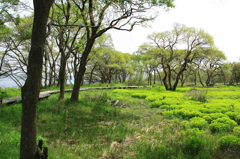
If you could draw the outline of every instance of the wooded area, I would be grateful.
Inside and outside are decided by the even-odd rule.
[[[174,7],[173,0],[152,0],[140,1],[134,0],[130,1],[122,0],[97,1],[89,0],[49,0],[40,1],[34,0],[34,11],[31,15],[22,17],[18,13],[19,9],[32,11],[29,6],[17,0],[13,1],[5,1],[1,0],[0,15],[3,17],[0,22],[0,76],[7,76],[14,80],[22,89],[23,115],[22,121],[21,158],[32,158],[36,148],[36,110],[40,88],[55,85],[60,85],[60,91],[59,100],[64,99],[65,85],[68,81],[73,81],[74,86],[70,100],[76,102],[79,98],[79,91],[82,84],[85,83],[91,84],[96,83],[111,83],[113,82],[124,83],[128,82],[128,85],[143,85],[146,80],[149,85],[160,83],[168,90],[175,91],[179,85],[183,86],[186,82],[194,85],[211,86],[218,82],[226,84],[238,84],[240,77],[240,63],[235,63],[227,62],[224,53],[215,46],[212,36],[205,32],[205,30],[188,27],[182,24],[174,24],[172,30],[161,32],[155,32],[149,35],[145,43],[139,47],[134,54],[124,53],[115,50],[110,34],[107,34],[107,30],[114,29],[121,31],[130,31],[137,25],[144,25],[155,19],[158,14],[158,9],[162,7],[166,9]],[[23,87],[19,81],[20,78],[26,81]]]

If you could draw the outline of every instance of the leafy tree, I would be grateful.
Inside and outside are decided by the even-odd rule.
[[[51,26],[49,26],[49,29],[52,25],[54,28],[54,33],[52,30],[52,33],[56,35],[56,42],[59,49],[60,57],[59,81],[60,91],[59,100],[63,99],[64,97],[65,88],[64,87],[66,79],[66,69],[68,66],[67,61],[72,53],[75,54],[78,49],[77,44],[79,41],[83,36],[81,36],[81,29],[83,28],[81,24],[82,23],[82,19],[78,17],[78,11],[76,7],[72,1],[68,0],[64,1],[56,1],[53,6],[52,8],[51,15]]]
[[[198,50],[203,53],[201,54],[199,54],[198,59],[197,57],[194,63],[197,64],[198,68],[198,71],[201,71],[203,75],[204,73],[205,75],[205,82],[206,86],[214,85],[216,81],[215,81],[217,77],[225,75],[223,73],[223,64],[225,59],[226,61],[226,58],[223,52],[215,48],[207,48],[205,49]],[[199,74],[199,78],[201,78],[204,76],[202,75],[200,76],[201,73],[197,73]],[[203,82],[202,85],[204,86]],[[201,81],[203,80],[201,79],[200,79]]]
[[[149,46],[147,52],[153,56],[158,60],[161,65],[164,76],[162,80],[166,90],[171,90],[175,91],[181,77],[184,71],[186,71],[188,65],[192,63],[196,56],[201,52],[198,51],[204,48],[207,48],[213,45],[213,40],[211,36],[203,31],[202,29],[190,28],[180,24],[175,24],[173,31],[167,31],[158,33],[156,32],[148,36],[148,38],[150,41]]]
[[[142,1],[134,0],[130,1],[120,0],[116,1],[116,0],[103,1],[83,0],[80,1],[74,0],[75,5],[77,6],[80,12],[79,17],[82,18],[86,33],[86,44],[82,53],[80,65],[76,76],[74,85],[71,97],[71,100],[74,101],[78,100],[79,96],[79,92],[80,86],[83,80],[84,74],[86,70],[87,61],[89,53],[90,53],[96,39],[102,35],[102,34],[111,29],[130,31],[132,30],[134,26],[142,24],[146,24],[146,22],[154,20],[157,14],[151,14],[152,11],[158,7],[164,6],[169,7],[173,7],[172,0],[153,1],[151,0]]]
[[[0,26],[3,25],[8,22],[13,21],[15,17],[14,16],[15,12],[10,12],[12,11],[10,10],[14,10],[16,11],[17,8],[19,3],[19,0],[0,0],[0,15],[1,17],[0,22]]]
[[[231,84],[236,83],[237,85],[240,79],[240,63],[239,62],[235,62],[233,63],[232,64],[231,70],[232,74],[232,75],[230,83]]]
[[[30,47],[30,43],[32,24],[32,16],[28,16],[28,17],[19,18],[19,22],[17,24],[15,23],[9,23],[8,27],[5,32],[4,36],[2,36],[1,41],[1,47],[4,49],[1,65],[2,68],[4,65],[4,71],[2,70],[6,76],[9,76],[20,88],[22,85],[19,79],[22,79],[24,82],[26,77],[27,57]]]
[[[45,46],[46,36],[46,29],[49,12],[54,0],[44,0],[40,1],[36,0],[33,0],[34,8],[34,18],[32,31],[31,42],[31,46],[28,59],[27,76],[26,82],[22,88],[22,118],[21,131],[20,154],[20,159],[31,159],[36,158],[35,153],[36,155],[36,125],[37,107],[39,95],[42,76],[43,55]]]
[[[132,67],[129,65],[127,60],[131,57],[127,56],[130,54],[125,54],[107,47],[98,47],[93,49],[89,57],[89,61],[87,67],[86,76],[84,77],[89,79],[89,85],[92,81],[96,82],[105,83],[111,83],[113,80],[116,81],[124,82],[129,74],[133,71]]]

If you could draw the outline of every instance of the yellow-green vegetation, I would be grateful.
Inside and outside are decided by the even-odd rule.
[[[83,158],[92,159],[122,158],[127,159],[171,159],[175,158],[182,159],[215,159],[235,158],[239,157],[240,147],[240,95],[239,87],[203,88],[192,88],[188,87],[180,88],[174,92],[164,90],[163,86],[155,86],[153,87],[141,87],[137,89],[123,89],[91,90],[80,92],[80,102],[72,102],[67,99],[62,101],[57,101],[59,94],[55,94],[46,99],[39,102],[37,123],[38,139],[43,139],[45,144],[49,149],[49,158],[54,159],[70,158],[71,159],[79,159]],[[19,152],[20,123],[21,115],[21,103],[9,106],[3,105],[3,109],[0,113],[0,158],[18,158]],[[117,100],[121,103],[125,104],[126,108],[111,105],[111,100]],[[71,93],[66,93],[66,97],[69,98]]]
[[[19,96],[21,95],[21,90],[17,88],[1,88],[0,86],[0,98],[9,98]]]

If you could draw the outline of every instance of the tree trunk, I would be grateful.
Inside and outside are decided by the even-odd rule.
[[[154,83],[152,84],[156,84],[156,73],[154,68],[154,80],[153,78]]]
[[[65,56],[64,54],[63,56],[64,52],[61,57],[61,63],[59,73],[59,81],[60,91],[59,100],[60,100],[64,99],[65,89],[65,82],[66,66],[66,61]]]
[[[72,101],[77,101],[79,97],[79,92],[81,84],[82,82],[83,84],[83,80],[84,74],[86,70],[87,59],[90,52],[92,48],[95,41],[95,39],[90,39],[82,55],[80,63],[79,69],[75,78],[75,82],[74,84],[72,93],[71,98]]]
[[[200,71],[198,71],[198,74],[199,80],[202,86],[204,87],[204,85],[201,78]]]
[[[59,100],[60,100],[64,99],[65,87],[65,82],[66,66],[66,56],[63,48],[64,46],[63,47],[64,43],[63,45],[64,41],[63,37],[64,31],[63,33],[64,29],[61,28],[60,31],[59,45],[59,49],[61,56],[60,62],[61,64],[60,63],[59,77],[59,81],[60,91]]]
[[[51,5],[52,5],[54,0],[33,0],[34,6],[34,18],[32,32],[31,47],[28,60],[27,74],[28,76],[26,81],[22,89],[22,117],[21,130],[20,153],[20,159],[33,159],[37,157],[35,157],[36,151],[36,119],[37,113],[36,113],[39,96],[41,82],[42,72],[43,59],[44,47],[46,39],[46,27],[49,13]]]

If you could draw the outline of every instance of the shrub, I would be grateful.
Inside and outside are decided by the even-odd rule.
[[[181,122],[181,125],[186,129],[190,128],[190,122],[185,120]]]
[[[178,117],[182,117],[184,119],[189,119],[193,117],[201,117],[202,115],[202,113],[196,110],[190,109],[183,109],[185,108],[182,109],[174,110],[174,115]]]
[[[177,98],[166,98],[162,100],[162,104],[165,105],[179,105],[183,102],[181,101]]]
[[[228,117],[229,115],[229,119],[230,117],[233,121],[234,119],[239,125],[240,123],[240,113],[236,112],[227,112],[225,113]]]
[[[183,95],[186,97],[191,99],[192,100],[203,102],[208,102],[208,99],[207,90],[199,90],[195,89],[193,90],[189,91],[191,92],[187,92]]]
[[[234,120],[235,118],[239,113],[235,112],[227,112],[225,113],[230,119]]]
[[[227,149],[231,147],[239,147],[240,145],[240,138],[239,138],[235,136],[224,136],[219,139],[220,147],[223,149]]]
[[[200,128],[191,128],[193,129],[189,129],[181,131],[182,134],[188,136],[205,137],[203,136],[205,136],[205,132],[204,131],[199,129]]]
[[[198,117],[194,117],[190,119],[190,126],[193,128],[197,128],[202,129],[207,126],[208,123],[207,122],[204,118]]]
[[[162,102],[160,101],[156,101],[152,102],[150,107],[153,108],[159,108],[162,104]]]
[[[212,123],[210,125],[210,129],[213,133],[218,132],[227,131],[231,131],[236,125],[237,127],[237,123],[233,120],[229,119],[231,118],[226,117],[222,117],[212,121]]]
[[[155,95],[150,96],[146,97],[146,100],[152,102],[156,101],[160,99],[160,97]]]
[[[165,111],[162,113],[164,117],[168,119],[172,119],[174,117],[173,112],[174,111]]]
[[[220,113],[210,113],[212,114],[208,114],[202,117],[209,123],[210,123],[214,120],[219,119],[217,118],[227,117],[228,119],[228,116],[224,114]]]
[[[143,93],[135,93],[131,95],[132,97],[137,98],[146,98],[147,96],[147,94]]]
[[[236,126],[238,127],[234,127],[233,132],[234,135],[238,137],[240,137],[240,126]]]
[[[205,144],[205,140],[202,139],[204,138],[193,136],[188,136],[188,137],[184,139],[183,143],[182,150],[185,154],[197,155],[199,152],[199,151],[203,149]]]

